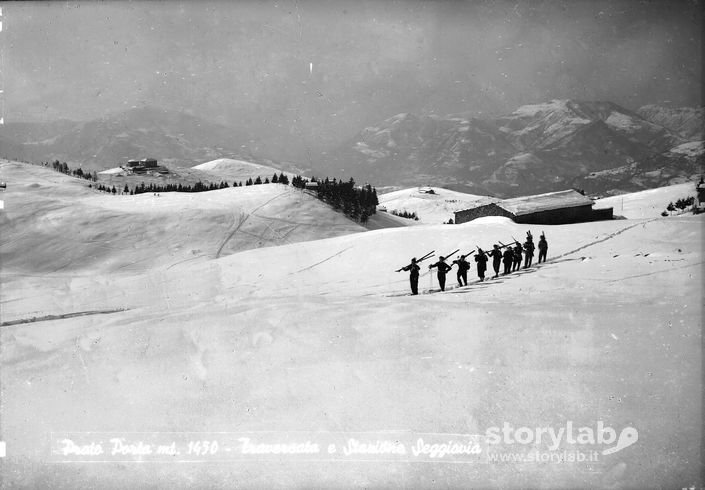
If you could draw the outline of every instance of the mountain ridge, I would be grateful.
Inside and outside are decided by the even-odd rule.
[[[48,123],[9,123],[0,129],[0,136],[15,144],[11,147],[3,148],[1,156],[16,160],[44,161],[57,159],[99,171],[117,166],[131,158],[138,159],[150,157],[178,166],[189,166],[227,155],[253,161],[252,156],[243,151],[243,146],[250,145],[255,139],[246,132],[208,121],[184,112],[166,110],[153,107],[139,107],[116,113],[112,113],[89,121],[60,121]]]
[[[523,105],[510,114],[483,118],[451,114],[444,116],[401,113],[364,129],[330,155],[331,165],[342,167],[357,178],[374,179],[378,185],[412,185],[420,180],[427,184],[440,185],[477,194],[494,194],[504,197],[576,187],[598,194],[656,187],[691,177],[699,172],[702,164],[702,152],[670,152],[689,141],[684,135],[641,116],[610,101],[580,101],[569,99],[555,99],[546,103]],[[603,178],[593,173],[626,167],[632,169],[619,178]]]

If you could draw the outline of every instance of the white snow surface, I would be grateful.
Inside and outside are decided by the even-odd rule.
[[[464,193],[438,187],[432,187],[434,194],[421,192],[421,188],[407,188],[379,195],[378,198],[380,205],[385,206],[389,213],[393,210],[415,212],[420,219],[417,221],[410,221],[415,224],[441,224],[455,218],[453,212],[473,207],[480,201],[487,199],[487,197]]]
[[[675,147],[670,150],[671,153],[683,154],[692,157],[697,157],[703,155],[705,152],[705,141],[692,141],[690,142],[684,143]]]
[[[113,175],[124,175],[126,174],[125,170],[120,167],[116,167],[114,168],[113,168],[98,172],[98,174]]]
[[[622,113],[618,112],[612,111],[605,121],[606,124],[615,128],[626,131],[631,131],[639,128],[639,125],[634,123],[634,119]]]
[[[696,182],[689,182],[687,183],[679,184],[599,199],[595,201],[594,209],[612,207],[614,215],[629,218],[651,218],[660,217],[661,213],[666,210],[668,204],[682,198],[686,198],[690,196],[696,196]]]
[[[216,170],[225,168],[228,169],[234,167],[265,167],[261,165],[250,162],[240,160],[225,158],[221,158],[194,166],[193,168],[207,171],[212,170]]]
[[[622,488],[677,487],[697,480],[702,428],[702,216],[653,218],[538,227],[517,224],[505,219],[485,218],[458,226],[428,225],[356,233],[185,261],[180,251],[163,248],[178,237],[180,249],[215,248],[234,230],[227,224],[189,231],[176,225],[193,208],[213,226],[212,211],[228,190],[196,194],[189,200],[162,195],[160,202],[89,193],[81,181],[38,167],[0,163],[1,179],[10,182],[1,219],[3,268],[0,272],[1,315],[2,438],[8,449],[2,462],[3,488],[367,488],[494,487]],[[276,457],[194,463],[53,463],[49,453],[52,432],[245,433],[266,441],[289,440],[295,432],[313,440],[332,434],[363,434],[374,442],[391,430],[444,443],[463,434],[486,434],[490,427],[565,428],[569,422],[574,428],[607,426],[617,431],[611,443],[562,442],[562,451],[596,451],[598,461],[549,463],[507,461],[449,465],[445,457],[417,463],[411,455],[395,463],[373,453],[333,463],[281,454]],[[447,291],[408,297],[408,274],[393,271],[432,249],[439,255],[523,237],[529,228],[536,238],[544,230],[549,242],[548,263],[480,284],[471,269],[469,287],[457,288],[451,271]],[[159,208],[157,234],[140,225],[116,239],[116,232],[147,216],[150,205]],[[613,454],[602,454],[628,426],[638,431],[638,441]],[[439,289],[427,262],[422,263],[421,292]],[[548,450],[545,445],[501,444],[492,451]],[[42,244],[55,233],[67,241],[66,248],[43,251]],[[52,269],[38,271],[37,257],[45,253]],[[88,314],[67,318],[46,319],[46,315]],[[148,261],[141,249],[161,251]],[[71,249],[85,260],[66,261]],[[90,254],[100,254],[100,263],[90,263]],[[34,202],[32,214],[21,209]],[[22,241],[24,254],[12,247]],[[308,214],[326,214],[311,207]]]
[[[221,158],[194,166],[193,169],[203,171],[223,179],[229,180],[245,181],[249,178],[255,179],[259,175],[263,181],[267,178],[271,179],[274,173],[280,174],[281,170],[268,166],[236,159],[225,158]],[[284,172],[291,180],[294,174]]]

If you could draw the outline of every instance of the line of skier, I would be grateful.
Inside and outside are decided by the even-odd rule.
[[[435,268],[441,291],[445,291],[446,275],[457,264],[457,278],[459,286],[467,286],[467,274],[471,267],[467,259],[471,255],[475,254],[474,260],[476,264],[477,273],[480,281],[484,281],[487,270],[487,263],[492,259],[492,266],[495,273],[494,278],[498,277],[503,265],[503,276],[521,268],[523,258],[525,269],[532,265],[533,258],[536,247],[533,242],[533,237],[530,231],[527,231],[527,238],[523,245],[513,238],[513,243],[505,244],[501,242],[493,245],[492,249],[487,252],[478,246],[477,249],[465,254],[461,254],[458,259],[454,260],[449,264],[445,261],[460,250],[460,248],[444,256],[439,256],[438,261],[428,266],[429,270]],[[412,295],[418,295],[418,281],[420,269],[419,263],[434,256],[434,250],[418,259],[412,258],[411,263],[395,271],[410,271],[410,283]],[[548,244],[544,233],[542,232],[538,245],[538,263],[545,262],[548,248]]]

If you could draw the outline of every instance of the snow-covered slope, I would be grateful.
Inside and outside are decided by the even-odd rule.
[[[677,146],[671,149],[670,152],[676,154],[684,155],[688,157],[695,158],[702,157],[705,153],[705,141],[692,141]]]
[[[43,167],[14,163],[1,163],[2,178],[8,182],[8,188],[3,195],[6,205],[2,220],[3,236],[0,247],[3,257],[2,267],[5,271],[31,268],[33,272],[50,273],[65,270],[140,270],[147,266],[169,267],[178,262],[189,260],[199,261],[248,249],[323,238],[366,230],[316,199],[291,187],[275,184],[239,187],[201,193],[163,193],[156,197],[151,193],[116,196],[89,189],[86,182],[63,175]],[[28,250],[33,260],[27,262]]]
[[[97,171],[98,175],[126,175],[126,171],[120,167],[115,167],[109,169],[98,172]]]
[[[204,171],[209,174],[218,176],[218,178],[233,182],[233,180],[245,182],[249,178],[255,179],[259,175],[264,182],[265,177],[271,179],[274,173],[278,175],[282,172],[275,168],[245,161],[226,158],[221,158],[194,166],[193,169]],[[285,173],[290,179],[294,176],[286,172]]]
[[[458,226],[432,225],[387,229],[244,251],[217,259],[176,263],[167,268],[147,261],[120,274],[73,263],[51,274],[33,275],[33,249],[42,239],[26,244],[28,254],[0,273],[2,304],[0,379],[2,386],[2,436],[8,455],[0,461],[5,488],[142,488],[152,486],[175,488],[417,488],[446,487],[673,488],[698,479],[701,445],[702,216],[684,216],[531,228],[536,237],[543,228],[550,242],[548,263],[479,284],[472,269],[470,286],[456,289],[452,272],[447,292],[407,296],[409,275],[393,271],[430,249],[439,254],[523,236],[528,227],[500,218],[484,218]],[[539,427],[573,432],[551,453],[547,443],[483,445],[480,462],[460,456],[460,464],[439,456],[420,462],[408,446],[406,455],[330,452],[326,444],[319,455],[242,455],[238,436],[268,443],[357,439],[372,444],[389,438],[440,444],[507,425],[534,434]],[[53,435],[69,432],[94,432],[81,437],[96,440],[104,430],[131,441],[180,439],[220,441],[216,454],[188,456],[185,442],[179,454],[156,461],[151,457],[82,456],[83,460],[109,463],[53,463],[63,457],[51,454]],[[4,244],[20,238],[31,216],[10,214],[2,223]],[[530,450],[556,456],[555,462],[488,461],[489,453],[520,456]],[[605,426],[616,431],[609,441],[576,439],[579,428]],[[51,188],[54,200],[76,200],[76,191],[62,181]],[[203,215],[220,204],[203,193],[192,204]],[[439,287],[424,261],[419,285],[423,291]],[[639,432],[630,444],[619,451],[617,437],[630,427]],[[61,222],[75,230],[83,215],[77,212]],[[135,263],[142,258],[137,248],[125,247],[130,255]],[[14,190],[13,200],[34,191],[26,187]],[[566,460],[578,451],[593,461]],[[12,219],[21,221],[7,234],[4,227]],[[90,216],[84,229],[102,225]]]
[[[382,207],[386,208],[389,213],[395,210],[400,212],[404,211],[416,213],[419,219],[413,223],[430,224],[440,224],[454,218],[454,212],[474,206],[479,201],[487,198],[437,187],[419,187],[399,190],[379,195],[378,199]],[[428,193],[429,189],[433,189],[433,193]]]
[[[595,200],[595,208],[603,208],[612,207],[615,215],[622,216],[628,218],[651,218],[658,217],[664,212],[671,201],[675,203],[678,199],[696,196],[696,185],[693,181],[685,183],[616,196]]]

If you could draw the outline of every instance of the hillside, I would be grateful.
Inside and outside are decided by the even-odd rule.
[[[696,198],[696,185],[693,181],[687,183],[679,184],[632,193],[599,199],[595,200],[595,208],[599,208],[612,207],[615,215],[625,217],[630,219],[653,218],[660,217],[662,212],[665,211],[669,203],[692,196]]]
[[[487,245],[511,236],[523,236],[527,228],[503,218],[483,218],[461,225],[428,225],[346,234],[325,239],[243,250],[215,259],[217,248],[233,229],[231,216],[241,208],[256,216],[285,219],[288,207],[272,208],[306,196],[270,193],[273,185],[160,198],[89,195],[83,186],[39,168],[2,163],[0,173],[9,182],[3,219],[0,378],[3,388],[1,425],[8,455],[0,461],[4,488],[142,488],[152,484],[172,488],[288,487],[363,488],[461,487],[674,488],[699,479],[701,418],[702,306],[702,216],[623,220],[543,227],[550,243],[548,263],[479,284],[472,269],[469,287],[455,288],[452,272],[447,293],[437,292],[435,274],[422,267],[421,296],[408,297],[408,274],[393,271],[426,251]],[[110,454],[109,437],[123,438],[125,444],[178,442],[179,454],[146,455]],[[269,444],[319,443],[321,451],[313,454],[245,452],[243,439]],[[374,448],[382,440],[406,444],[406,454],[364,451],[346,455],[342,449],[353,439]],[[105,441],[105,454],[61,455],[65,436],[84,443]],[[442,443],[480,440],[480,455],[439,454]],[[214,452],[188,454],[188,440],[217,442]],[[583,426],[597,431],[603,425],[613,431],[612,438],[585,439]],[[508,426],[514,438],[489,443],[488,431]],[[532,450],[548,455],[554,462],[521,461]],[[546,438],[535,444],[518,442],[540,428]],[[564,436],[551,451],[549,429]],[[414,454],[420,440],[429,445],[427,453]],[[198,260],[185,260],[196,249],[204,250]],[[250,191],[246,200],[234,197],[239,190]],[[153,235],[142,223],[161,226]],[[565,459],[580,453],[592,461]]]
[[[243,182],[250,178],[255,179],[259,176],[263,180],[267,178],[271,179],[274,173],[278,175],[282,172],[280,169],[256,163],[240,160],[225,158],[221,158],[197,165],[190,168],[215,176],[219,179],[225,180],[230,182],[234,181]],[[295,175],[288,172],[284,172],[291,180]]]
[[[669,108],[657,105],[647,105],[638,109],[637,113],[646,120],[666,128],[684,138],[690,141],[705,140],[705,107],[693,108],[688,107],[674,108]]]
[[[226,255],[249,249],[324,238],[366,230],[311,196],[286,186],[274,184],[224,189],[205,193],[169,193],[114,196],[89,189],[86,181],[75,179],[42,167],[4,161],[0,166],[0,176],[8,185],[2,196],[6,207],[2,216],[2,238],[0,245],[3,272],[22,271],[37,274],[51,274],[63,271],[92,271],[117,272],[157,267],[166,268],[184,261],[202,262],[207,259]],[[27,262],[27,250],[31,250],[32,261]]]
[[[219,184],[221,182],[227,182],[229,186],[236,182],[244,184],[251,177],[254,181],[259,175],[263,182],[266,178],[271,180],[274,173],[280,175],[282,171],[267,165],[225,158],[221,158],[191,167],[181,167],[170,164],[159,163],[161,167],[168,169],[167,173],[150,172],[140,173],[129,173],[118,167],[111,168],[97,173],[100,182],[110,187],[114,186],[118,189],[123,189],[125,185],[132,189],[144,182],[146,186],[150,184],[159,185],[177,184],[192,185],[198,182]],[[284,172],[291,180],[295,174]]]
[[[395,210],[400,212],[404,211],[416,213],[419,221],[412,222],[418,224],[437,224],[446,223],[450,219],[455,219],[454,212],[474,206],[477,202],[487,197],[473,195],[437,187],[419,187],[403,189],[379,195],[379,203],[390,213]],[[431,189],[433,193],[428,192]]]
[[[430,184],[476,194],[506,197],[580,187],[592,194],[624,192],[665,185],[689,178],[698,173],[702,167],[701,157],[687,156],[672,150],[689,141],[684,137],[613,103],[597,101],[554,100],[547,103],[522,106],[510,114],[498,117],[478,118],[459,114],[443,116],[419,116],[412,114],[400,114],[365,129],[331,155],[331,167],[344,164],[347,173],[377,182],[380,186],[410,184],[420,180]]]

